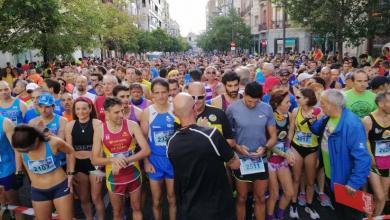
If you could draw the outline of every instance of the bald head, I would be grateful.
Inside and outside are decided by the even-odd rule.
[[[191,113],[193,112],[194,101],[191,95],[190,94],[182,92],[175,96],[173,103],[175,115],[177,115],[181,121],[183,118],[187,118],[191,117]]]
[[[189,84],[188,89],[188,93],[190,93],[192,95],[204,95],[205,93],[205,88],[203,83],[201,82],[193,82]]]

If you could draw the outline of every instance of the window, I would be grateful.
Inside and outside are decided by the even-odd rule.
[[[156,4],[154,7],[155,8],[155,12],[158,13],[158,8]]]
[[[142,0],[142,7],[146,7],[146,0]]]

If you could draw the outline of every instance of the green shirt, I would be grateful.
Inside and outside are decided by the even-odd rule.
[[[366,116],[377,108],[377,107],[375,103],[375,99],[376,95],[372,92],[367,90],[364,93],[360,95],[356,93],[354,89],[345,92],[346,103],[346,107],[351,111],[357,115],[358,117],[362,118]]]
[[[328,122],[325,128],[321,143],[321,148],[324,166],[325,171],[325,175],[329,178],[331,177],[331,171],[329,155],[328,144],[328,139],[329,137],[333,132],[336,128],[339,122],[340,118],[341,117],[336,117],[338,118],[329,118]]]

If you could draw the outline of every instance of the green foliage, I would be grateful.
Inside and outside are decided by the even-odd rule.
[[[179,52],[186,51],[189,49],[189,45],[186,40],[180,37],[174,37],[170,36],[163,30],[159,28],[150,32],[144,31],[140,31],[138,34],[138,44],[139,52],[155,51],[168,52]]]
[[[217,50],[222,51],[226,51],[230,50],[230,44],[233,40],[238,48],[246,49],[250,48],[251,42],[251,35],[249,26],[247,26],[242,18],[232,9],[228,15],[229,16],[218,16],[211,20],[209,28],[207,31],[199,36],[197,43],[201,48],[207,51]]]

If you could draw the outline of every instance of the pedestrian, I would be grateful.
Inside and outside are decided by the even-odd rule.
[[[365,126],[368,140],[369,151],[372,157],[371,162],[371,170],[369,178],[369,182],[374,193],[375,203],[374,216],[381,215],[388,197],[390,185],[390,135],[390,92],[386,92],[377,94],[375,101],[378,107],[375,111],[371,113],[362,120]]]
[[[234,204],[230,186],[227,180],[224,163],[229,167],[233,169],[238,169],[240,165],[239,159],[223,137],[215,128],[196,126],[196,114],[192,107],[195,103],[191,96],[185,93],[179,93],[174,100],[174,110],[181,123],[182,128],[169,138],[167,154],[172,163],[175,175],[175,189],[179,213],[180,218],[191,220],[196,220],[200,219],[209,220],[224,220],[235,219],[234,214]]]
[[[3,116],[8,118],[12,120],[15,126],[16,125],[23,123],[23,119],[27,110],[27,107],[25,103],[18,98],[13,98],[11,95],[11,89],[9,85],[6,81],[0,81],[0,112]]]
[[[366,132],[360,118],[345,107],[345,99],[342,93],[334,89],[330,89],[323,92],[320,99],[320,105],[325,116],[315,122],[310,126],[310,130],[317,135],[323,135],[321,146],[326,178],[333,193],[335,183],[345,185],[349,194],[353,194],[364,186],[369,175],[371,160],[369,153],[366,146]],[[362,213],[356,210],[339,203],[335,203],[335,213],[338,220],[353,219],[362,219]]]
[[[254,203],[254,211],[257,219],[265,219],[266,204],[265,193],[268,188],[268,167],[266,157],[266,150],[271,149],[276,143],[277,139],[275,121],[272,109],[268,104],[261,102],[262,92],[262,87],[256,82],[252,82],[246,85],[243,99],[231,104],[226,111],[227,116],[234,132],[233,136],[236,143],[234,149],[238,153],[242,165],[239,169],[233,170],[233,175],[236,179],[236,188],[237,192],[236,211],[237,219],[241,220],[245,219],[246,213],[245,207],[248,196],[247,195],[250,187],[253,187]]]
[[[31,198],[36,219],[51,219],[53,206],[60,217],[65,220],[71,220],[73,217],[73,201],[71,193],[73,192],[72,187],[74,173],[75,160],[73,148],[62,139],[52,135],[44,135],[39,129],[26,125],[18,125],[15,129],[12,138],[12,144],[16,152],[15,158],[16,163],[16,172],[22,172],[22,163],[27,171],[31,184]],[[66,154],[68,162],[66,172],[61,167],[61,161],[58,155],[60,152]]]

